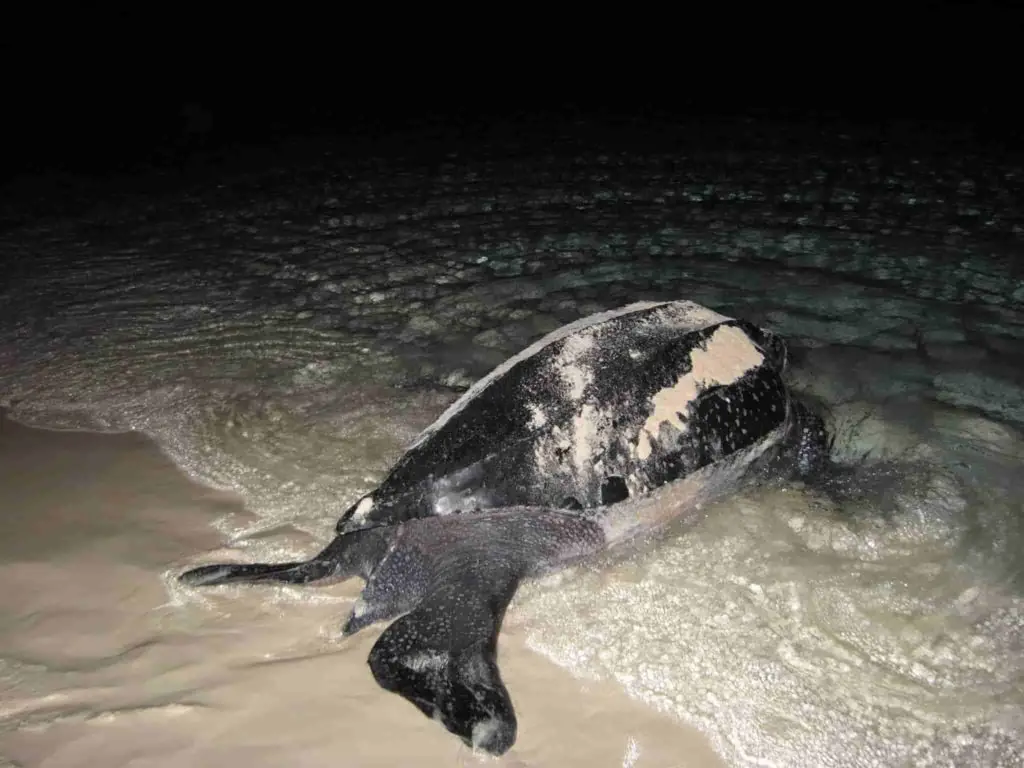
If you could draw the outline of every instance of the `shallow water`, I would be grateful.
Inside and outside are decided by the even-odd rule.
[[[838,497],[791,485],[751,491],[717,506],[707,520],[638,551],[524,586],[506,618],[501,659],[522,726],[508,765],[705,765],[714,760],[695,728],[726,764],[819,766],[1011,764],[1024,748],[1024,478],[1024,321],[1019,210],[1011,206],[1022,169],[984,156],[880,156],[837,138],[798,159],[766,139],[729,151],[635,152],[562,145],[512,162],[497,150],[422,164],[418,160],[340,161],[246,175],[15,229],[0,239],[7,265],[0,293],[0,402],[21,423],[79,430],[145,432],[191,479],[235,496],[245,507],[160,472],[160,482],[127,473],[103,488],[58,486],[28,524],[4,501],[4,519],[17,520],[1,553],[7,577],[22,586],[4,609],[0,640],[7,704],[1,710],[8,758],[24,765],[79,765],[91,753],[107,764],[190,765],[257,759],[264,764],[393,764],[407,747],[421,764],[453,765],[477,759],[404,702],[375,688],[363,661],[376,633],[340,642],[336,631],[359,587],[183,590],[165,579],[223,542],[241,560],[306,556],[328,537],[341,510],[375,483],[405,445],[471,382],[544,333],[585,314],[642,299],[687,298],[777,329],[791,339],[793,385],[828,406],[840,457],[853,467]],[[126,487],[153,489],[160,524],[148,525],[136,491],[114,512],[87,501]],[[45,533],[71,525],[70,558],[47,544]]]

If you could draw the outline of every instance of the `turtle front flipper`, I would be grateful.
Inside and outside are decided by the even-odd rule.
[[[515,741],[517,724],[512,703],[497,666],[497,638],[506,608],[523,578],[603,548],[605,539],[597,523],[575,515],[547,509],[516,508],[467,515],[425,518],[396,527],[388,553],[370,576],[361,597],[345,625],[344,632],[349,635],[374,622],[401,616],[380,637],[369,655],[369,664],[377,682],[385,689],[401,695],[474,748],[498,755],[507,751]]]
[[[179,576],[179,581],[192,586],[211,586],[235,583],[278,582],[301,584],[328,579],[339,580],[357,575],[367,576],[383,555],[389,535],[386,528],[368,528],[337,536],[322,552],[307,561],[274,564],[238,563],[207,565],[188,570]]]
[[[798,473],[803,479],[813,479],[829,467],[832,441],[822,416],[799,400],[794,400],[792,405],[794,422],[794,444],[792,448]]]

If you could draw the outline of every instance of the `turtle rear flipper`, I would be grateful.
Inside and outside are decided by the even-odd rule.
[[[237,583],[253,583],[270,581],[297,584],[301,584],[328,579],[339,580],[358,575],[366,576],[383,555],[389,535],[387,528],[368,528],[337,536],[323,551],[307,561],[274,564],[238,563],[207,565],[189,570],[179,576],[180,582],[195,586],[210,586]]]
[[[304,583],[325,578],[331,570],[330,564],[315,560],[275,564],[217,564],[200,566],[185,572],[178,577],[182,583],[192,586],[211,586],[235,583],[254,583],[264,581],[275,581],[289,583]]]
[[[468,745],[499,756],[507,751],[516,740],[517,722],[512,702],[500,675],[496,655],[497,637],[506,608],[520,581],[519,575],[505,571],[480,582],[470,569],[457,576],[452,583],[440,584],[413,610],[396,621],[381,635],[370,653],[368,662],[378,685],[409,700],[428,717],[437,719]]]
[[[510,748],[516,737],[516,718],[509,694],[501,678],[496,656],[498,634],[507,607],[522,578],[603,548],[604,537],[598,524],[576,515],[545,509],[515,508],[488,513],[419,519],[396,527],[388,553],[371,574],[361,597],[345,625],[344,632],[349,635],[374,622],[401,616],[380,637],[369,655],[369,665],[379,685],[404,697],[429,717],[434,718],[470,746],[499,756]]]

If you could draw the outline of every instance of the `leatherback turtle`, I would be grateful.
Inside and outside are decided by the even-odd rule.
[[[268,581],[300,583],[360,575],[367,583],[342,629],[348,635],[374,622],[398,618],[377,640],[368,661],[378,684],[403,696],[473,747],[500,755],[514,743],[517,726],[512,704],[496,664],[496,641],[504,613],[521,579],[554,569],[659,528],[674,518],[696,515],[702,506],[732,491],[756,467],[812,473],[828,460],[824,422],[793,397],[782,381],[787,346],[777,335],[687,301],[637,303],[580,319],[540,339],[476,383],[417,438],[378,487],[355,502],[339,519],[335,540],[309,561],[279,564],[218,564],[191,569],[179,578],[189,585]]]

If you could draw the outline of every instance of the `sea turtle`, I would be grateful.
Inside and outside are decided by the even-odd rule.
[[[676,517],[692,516],[707,503],[732,491],[755,468],[812,474],[827,461],[827,440],[822,420],[792,395],[783,382],[787,346],[777,335],[688,301],[641,302],[580,319],[547,335],[477,382],[414,441],[378,487],[352,504],[338,521],[336,538],[311,560],[296,563],[206,565],[183,573],[180,580],[192,586],[265,581],[300,583],[360,575],[367,583],[342,630],[348,635],[374,622],[398,618],[376,642],[368,661],[378,684],[403,696],[472,746],[500,755],[516,740],[516,718],[496,663],[496,641],[503,615],[520,581],[657,529]]]

